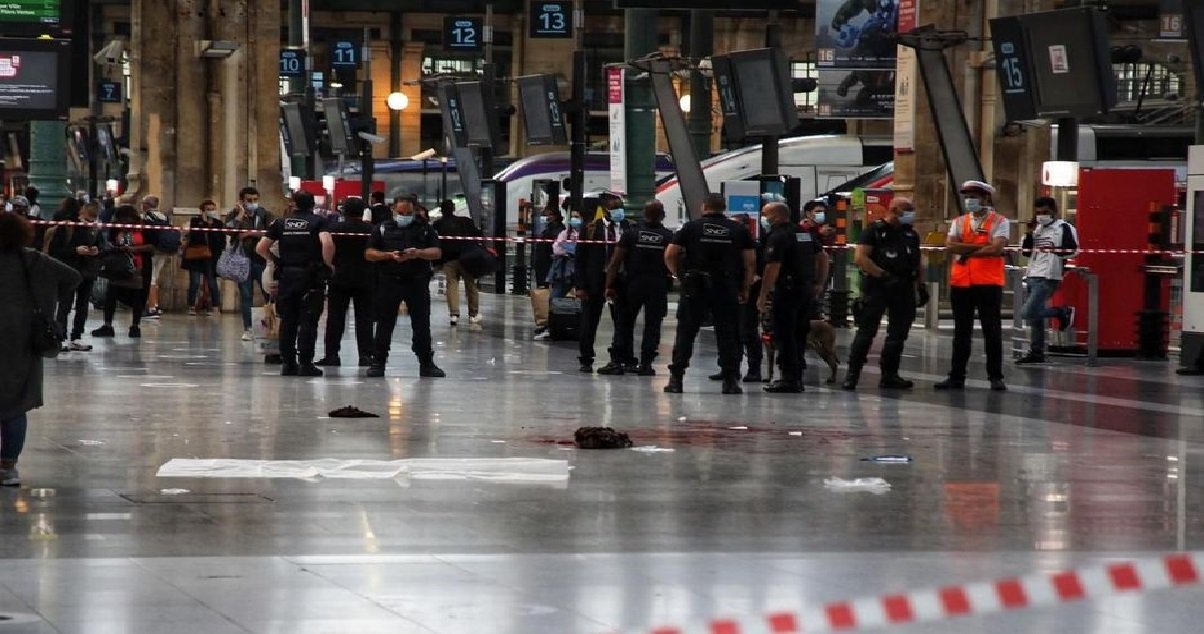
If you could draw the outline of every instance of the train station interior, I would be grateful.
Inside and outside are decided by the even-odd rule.
[[[1192,633],[1204,615],[1204,0],[12,0],[0,3],[0,215],[24,215],[52,257],[55,236],[89,223],[80,210],[99,208],[101,230],[154,230],[150,295],[131,303],[101,263],[99,283],[75,308],[81,334],[59,332],[63,351],[0,358],[1,372],[41,378],[41,405],[12,415],[29,421],[18,462],[12,452],[8,394],[0,394],[0,634]],[[675,338],[695,302],[684,272],[669,291],[659,342],[639,365],[618,358],[624,300],[578,294],[555,268],[589,245],[571,224],[658,228],[655,200],[665,209],[664,230],[695,223],[719,194],[725,214],[764,246],[778,205],[793,234],[815,237],[827,277],[816,281],[798,393],[767,393],[790,365],[774,358],[773,306],[740,324],[740,377],[722,368],[723,312],[709,312],[676,394]],[[266,225],[242,225],[251,187],[260,210],[303,216],[299,193],[330,223],[363,210],[382,240],[409,215],[471,220],[475,233],[442,237],[489,255],[470,295],[459,298],[461,270],[435,258],[430,293],[431,358],[423,357],[408,303],[400,312],[387,361],[365,349],[358,303],[342,319],[341,364],[319,362],[324,376],[288,376],[272,288],[205,247],[206,275],[196,273],[193,235],[214,235],[230,252],[274,233]],[[908,301],[920,294],[898,368],[893,370],[886,318],[863,366],[852,360],[855,336],[874,303],[876,266],[861,249],[887,225],[915,230],[918,263]],[[991,218],[1007,219],[999,270],[1002,377],[995,377],[986,327],[974,326],[964,376],[957,371],[960,271],[980,271],[959,241],[994,242],[971,206],[989,194]],[[1055,317],[1028,318],[1027,304],[1038,290],[1036,262],[1056,253],[1062,277],[1049,287]],[[0,268],[0,322],[33,298],[17,268]],[[592,359],[581,357],[589,301],[601,307]],[[1076,237],[1072,247],[1034,243],[1051,221]],[[327,337],[334,292],[318,325],[317,356],[338,357]],[[627,325],[638,347],[649,313]]]

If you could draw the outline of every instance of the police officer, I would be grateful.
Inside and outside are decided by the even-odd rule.
[[[687,223],[676,235],[665,253],[665,262],[674,276],[682,280],[682,293],[678,313],[678,326],[668,384],[663,390],[668,393],[682,393],[683,378],[693,352],[693,345],[708,309],[712,313],[719,353],[719,364],[723,375],[723,394],[740,394],[739,373],[741,354],[737,329],[739,305],[747,302],[755,273],[756,255],[751,235],[743,225],[725,217],[726,204],[722,194],[709,194],[704,203],[702,217]]]
[[[652,367],[660,342],[662,322],[667,313],[668,297],[671,281],[665,264],[664,253],[674,234],[663,226],[665,211],[663,204],[654,200],[644,206],[644,223],[624,232],[608,266],[606,282],[606,299],[617,302],[616,329],[614,337],[614,359],[625,360],[634,356],[634,326],[640,311],[644,310],[644,330],[637,374],[641,376],[654,376],[656,371]],[[598,374],[623,375],[629,368],[613,361],[610,365],[599,369]],[[625,279],[625,287],[621,292],[617,284],[621,268]]]
[[[967,181],[962,185],[963,208],[968,212],[953,221],[947,236],[946,251],[954,257],[950,272],[950,296],[955,322],[952,366],[947,379],[934,385],[937,390],[959,390],[964,388],[967,365],[970,357],[974,318],[977,311],[982,330],[991,390],[1006,391],[1002,368],[1002,320],[1001,316],[1003,289],[1006,284],[1004,252],[1010,238],[1010,222],[993,208],[994,187],[982,181]]]
[[[890,315],[887,336],[880,357],[881,374],[879,388],[912,389],[913,382],[899,377],[899,367],[904,346],[916,314],[918,292],[925,304],[927,294],[920,282],[919,271],[921,263],[920,239],[912,226],[915,219],[914,206],[910,200],[900,197],[893,200],[885,217],[876,221],[862,233],[856,249],[854,263],[862,272],[863,307],[857,323],[858,329],[850,349],[849,368],[842,389],[856,390],[861,371],[884,314]]]
[[[800,329],[799,321],[806,318],[814,291],[812,286],[815,260],[819,249],[810,232],[800,231],[791,223],[789,207],[782,203],[772,203],[763,207],[762,214],[771,228],[765,242],[765,267],[757,305],[761,314],[771,314],[775,342],[782,378],[763,389],[768,393],[798,393],[803,391],[800,348],[803,342],[798,339],[800,332],[805,335],[806,330]]]
[[[364,255],[373,226],[368,222],[372,216],[361,198],[349,198],[343,206],[344,219],[331,226],[331,232],[336,243],[335,272],[329,286],[329,300],[325,336],[325,356],[315,364],[321,366],[341,366],[340,352],[342,339],[346,325],[348,308],[354,301],[355,325],[359,367],[370,366],[373,346],[374,300],[376,284],[376,273],[374,265],[367,261]]]
[[[280,321],[279,343],[283,376],[322,376],[322,371],[313,365],[318,324],[325,299],[325,287],[333,269],[335,246],[324,219],[314,214],[315,200],[312,194],[298,191],[291,197],[296,211],[291,215],[274,221],[256,247],[256,251],[262,258],[275,260],[279,287],[276,306]],[[279,257],[274,257],[269,249],[278,242]]]
[[[403,301],[408,309],[412,330],[412,350],[418,356],[421,377],[440,378],[447,375],[434,363],[430,329],[431,302],[429,285],[433,272],[431,263],[441,257],[438,234],[424,218],[416,214],[414,205],[407,200],[396,203],[397,217],[382,224],[372,232],[365,255],[366,259],[377,263],[378,273],[376,329],[372,363],[367,372],[368,377],[383,377],[400,306]]]

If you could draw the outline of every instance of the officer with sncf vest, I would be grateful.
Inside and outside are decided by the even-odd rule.
[[[693,351],[693,345],[708,310],[712,314],[719,352],[719,364],[723,377],[722,394],[741,394],[739,371],[741,356],[738,332],[739,306],[748,301],[756,266],[755,247],[750,233],[742,224],[725,217],[726,201],[721,194],[708,194],[703,205],[703,216],[684,225],[665,252],[665,264],[675,276],[682,281],[682,292],[678,312],[678,325],[668,383],[663,390],[668,393],[682,393],[683,379]]]
[[[665,212],[663,204],[654,200],[644,205],[644,222],[624,232],[608,266],[606,280],[606,298],[616,302],[616,329],[614,339],[614,358],[621,361],[634,356],[634,326],[639,313],[644,311],[644,330],[638,367],[634,372],[640,376],[652,376],[656,374],[652,366],[660,343],[662,322],[667,313],[668,298],[671,282],[664,258],[664,253],[673,237],[673,232],[663,226]],[[608,368],[601,368],[598,373],[620,375],[631,369],[620,364],[614,371],[602,372]],[[626,282],[621,290],[617,284],[621,273]]]
[[[322,376],[322,371],[313,365],[318,325],[324,305],[326,284],[332,274],[335,245],[324,219],[314,214],[315,200],[312,194],[298,191],[292,198],[295,209],[292,215],[274,221],[256,247],[256,252],[263,258],[276,260],[279,285],[276,306],[280,321],[279,345],[282,362],[282,376]],[[278,242],[279,258],[275,257],[269,249]]]
[[[372,362],[367,372],[367,377],[383,377],[400,306],[404,301],[409,313],[412,331],[412,348],[420,363],[420,377],[439,378],[447,376],[433,361],[434,355],[431,338],[430,323],[431,300],[429,286],[433,273],[432,262],[441,258],[438,234],[424,218],[416,214],[414,205],[407,200],[396,204],[397,217],[382,224],[373,231],[365,253],[366,260],[378,263],[376,329]]]
[[[964,388],[967,366],[971,353],[971,341],[974,318],[977,311],[983,334],[987,360],[987,369],[991,390],[1002,391],[1007,389],[1003,380],[1002,363],[1002,323],[1001,314],[1003,291],[1006,284],[1004,252],[1010,238],[1009,220],[993,209],[994,187],[984,182],[970,180],[961,185],[964,209],[968,212],[954,221],[948,232],[946,250],[953,258],[950,281],[950,296],[955,322],[952,366],[947,379],[933,386],[939,390],[959,390]]]
[[[914,383],[899,376],[902,352],[916,314],[917,292],[923,304],[927,302],[927,293],[920,282],[921,249],[919,236],[914,230],[915,210],[911,200],[900,197],[893,200],[885,217],[876,221],[861,234],[854,261],[862,273],[863,308],[857,323],[858,329],[850,349],[849,370],[841,388],[853,391],[857,386],[862,368],[884,315],[889,315],[889,324],[880,359],[882,373],[878,387],[889,389],[912,389]]]

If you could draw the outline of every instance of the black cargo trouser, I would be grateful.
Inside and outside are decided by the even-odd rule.
[[[1002,325],[1001,312],[1003,293],[1003,287],[991,285],[974,285],[969,287],[950,289],[950,296],[955,322],[952,366],[949,376],[955,379],[964,380],[969,359],[971,355],[971,343],[975,313],[977,312],[983,334],[987,363],[988,378],[1003,380],[1002,361]]]
[[[404,301],[408,310],[412,331],[412,349],[421,364],[429,364],[433,359],[433,352],[430,325],[431,299],[429,288],[429,276],[415,279],[402,279],[382,276],[377,287],[376,298],[376,327],[373,350],[373,364],[384,365],[388,357],[400,306]]]
[[[639,363],[650,364],[655,360],[660,343],[662,322],[667,313],[669,283],[664,276],[638,276],[628,280],[627,287],[621,296],[621,302],[616,302],[616,327],[612,357],[620,363],[627,363],[634,355],[634,327],[641,309],[644,314],[644,326]]]
[[[284,267],[281,271],[276,306],[279,319],[279,346],[282,362],[287,365],[296,363],[309,364],[313,362],[318,334],[318,325],[322,312],[325,299],[325,285],[318,281],[316,271],[310,268]]]
[[[750,291],[750,301],[739,307],[739,339],[744,348],[744,352],[747,357],[749,372],[760,372],[763,358],[763,343],[761,337],[760,326],[762,317],[757,307],[755,298],[759,297],[762,282],[756,281]]]
[[[803,299],[792,289],[779,289],[774,292],[772,300],[771,313],[775,349],[782,380],[789,382],[800,382],[802,378],[802,359],[805,348],[805,331],[800,340],[800,320],[806,318],[802,313]]]
[[[354,302],[355,326],[358,356],[361,361],[370,358],[373,348],[373,325],[375,321],[375,285],[355,286],[333,282],[329,288],[329,299],[325,338],[325,354],[329,357],[337,357],[341,349],[341,341],[346,327],[348,307]]]
[[[738,378],[742,356],[739,339],[739,293],[737,281],[726,278],[714,278],[705,274],[691,273],[686,276],[678,310],[678,325],[670,369],[673,374],[683,374],[689,366],[695,340],[708,311],[712,317],[719,354],[719,367],[726,378]]]
[[[912,282],[903,282],[892,288],[867,288],[864,293],[862,310],[857,323],[857,331],[850,348],[849,367],[851,372],[858,372],[865,364],[870,349],[879,329],[881,320],[884,315],[889,317],[887,333],[880,357],[882,376],[888,378],[898,375],[905,343],[916,316],[916,296]]]

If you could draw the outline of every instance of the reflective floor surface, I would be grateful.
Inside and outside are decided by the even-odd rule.
[[[921,384],[913,393],[880,393],[870,367],[857,394],[823,385],[818,361],[812,357],[806,394],[724,396],[704,377],[715,369],[713,337],[705,330],[682,396],[661,393],[673,324],[667,324],[658,378],[579,375],[574,344],[531,341],[526,299],[488,296],[484,331],[448,327],[445,308],[435,308],[436,359],[450,377],[419,380],[402,319],[387,380],[367,380],[356,366],[349,333],[341,367],[322,379],[283,379],[240,340],[239,318],[166,317],[135,343],[121,337],[47,363],[48,406],[32,415],[21,488],[0,491],[0,616],[0,632],[158,632],[218,634],[228,632],[486,632],[603,634],[720,615],[745,615],[1185,550],[1203,550],[1204,379],[1174,376],[1172,364],[1111,359],[1091,370],[1070,359],[1039,368],[1008,368],[1009,393],[988,392],[979,356],[966,392],[946,395],[929,387],[947,371],[949,338],[917,329],[909,343],[903,371]],[[156,469],[172,458],[233,458],[261,460],[463,458],[567,459],[572,469],[568,484],[513,484],[478,481],[158,479]],[[1201,590],[1183,589],[894,629],[898,632],[1198,632]],[[630,433],[636,443],[673,452],[573,450],[572,431],[583,425],[610,425]],[[882,495],[826,489],[828,478],[882,477],[893,487]],[[348,403],[383,416],[378,419],[330,419],[325,413]],[[879,454],[910,454],[909,464],[880,464],[861,460]],[[841,332],[839,348],[843,359],[851,333]],[[605,318],[599,357],[611,335]]]

